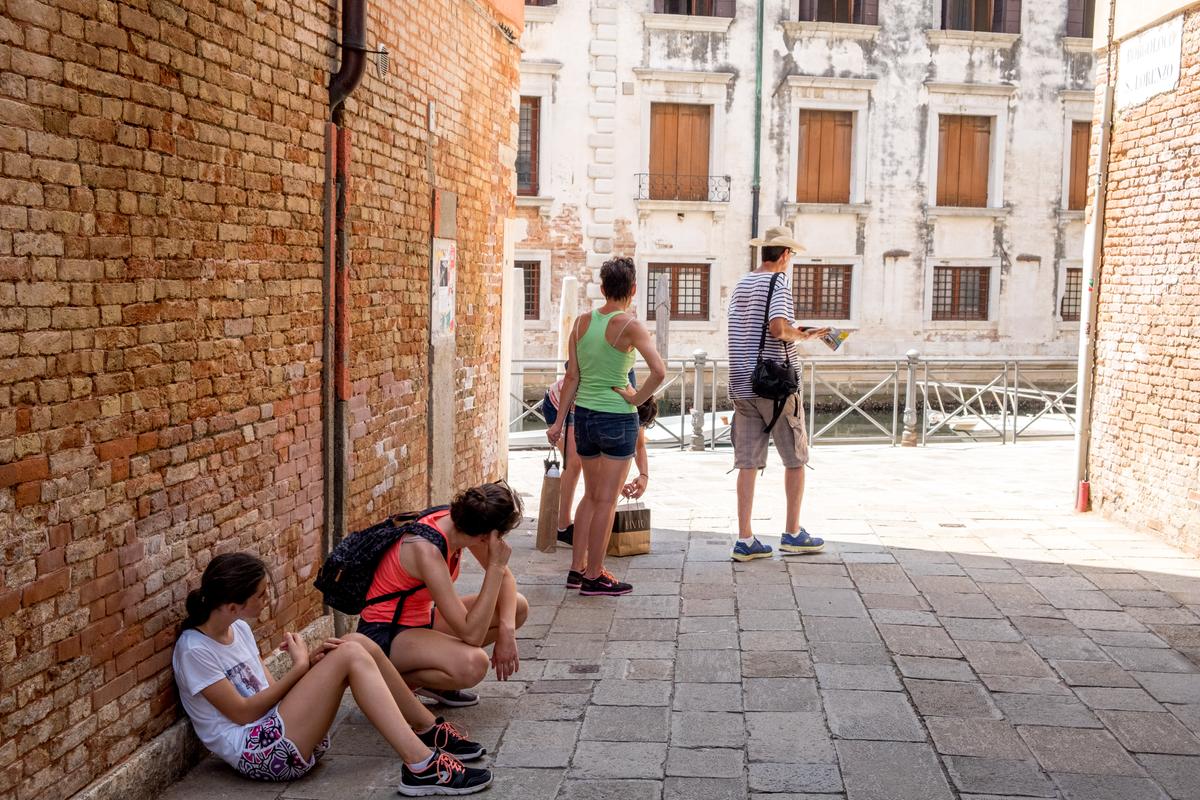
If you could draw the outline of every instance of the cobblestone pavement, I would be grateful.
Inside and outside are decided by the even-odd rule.
[[[1147,534],[1070,510],[1072,447],[1068,441],[919,447],[822,447],[815,450],[804,514],[805,527],[829,541],[824,554],[734,564],[729,561],[735,502],[730,453],[652,452],[650,492],[655,527],[652,555],[611,560],[610,569],[636,586],[625,598],[583,598],[562,588],[569,554],[535,552],[529,532],[514,534],[514,570],[533,608],[522,636],[521,680],[483,683],[480,706],[446,713],[488,746],[497,779],[485,797],[527,800],[835,800],[995,800],[1036,797],[1076,800],[1200,799],[1200,563]],[[210,758],[166,794],[167,800],[232,797],[361,800],[394,796],[400,763],[347,699],[348,711],[320,768],[307,779],[287,785],[251,784]],[[782,512],[782,470],[774,463],[760,479],[755,523],[760,537],[777,544]],[[525,452],[511,458],[511,480],[536,511],[542,454]]]

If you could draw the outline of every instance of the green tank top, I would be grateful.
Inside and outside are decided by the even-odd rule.
[[[580,381],[575,404],[588,410],[615,413],[636,413],[636,407],[628,403],[611,388],[628,386],[628,373],[635,361],[636,353],[632,349],[627,353],[617,350],[605,338],[608,323],[619,311],[603,314],[593,310],[587,332],[575,343],[579,363]]]

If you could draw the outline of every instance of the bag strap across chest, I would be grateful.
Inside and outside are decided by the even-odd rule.
[[[772,275],[764,309],[763,320],[757,354],[757,361],[762,361],[769,326],[771,303],[776,287],[777,282],[781,278],[782,273],[777,272]],[[790,364],[790,354],[786,345],[783,347],[785,358],[785,363]]]
[[[438,529],[431,525],[415,521],[405,524],[401,529],[400,545],[406,536],[412,535],[427,540],[436,546],[444,559],[449,563],[448,549],[445,537]],[[423,582],[410,588],[388,593],[367,599],[364,606],[372,605],[397,600],[391,623],[393,625],[398,625],[403,612],[405,602],[408,598],[426,587]]]

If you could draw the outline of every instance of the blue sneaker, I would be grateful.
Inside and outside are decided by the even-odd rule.
[[[798,534],[793,535],[785,533],[782,538],[780,548],[781,554],[811,554],[820,552],[824,546],[823,539],[811,536],[802,526]]]
[[[762,543],[754,538],[749,539],[739,539],[733,548],[731,555],[732,559],[738,561],[748,561],[760,558],[768,558],[772,556],[773,552],[771,547]]]

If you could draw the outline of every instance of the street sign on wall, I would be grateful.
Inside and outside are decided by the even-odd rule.
[[[1180,72],[1183,16],[1179,15],[1164,23],[1128,39],[1119,45],[1116,96],[1117,107],[1123,109],[1138,105],[1161,93],[1174,90],[1178,84]]]

